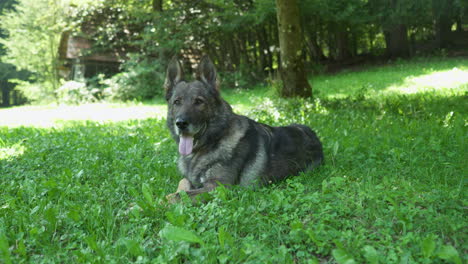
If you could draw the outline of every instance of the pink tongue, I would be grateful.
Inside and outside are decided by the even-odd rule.
[[[179,153],[182,155],[188,155],[192,152],[193,148],[193,137],[187,136],[180,136],[179,147]]]

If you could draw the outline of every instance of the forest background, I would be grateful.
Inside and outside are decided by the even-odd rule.
[[[2,91],[0,101],[3,106],[33,102],[81,103],[102,100],[147,100],[160,97],[162,92],[160,88],[163,81],[168,60],[175,54],[179,54],[188,69],[194,68],[202,54],[209,54],[219,70],[224,87],[245,89],[259,83],[268,83],[277,86],[280,52],[275,1],[267,0],[227,1],[220,0],[172,1],[155,0],[135,1],[120,0],[106,1],[71,0],[5,0],[0,3],[0,85]],[[308,74],[331,72],[365,63],[382,63],[399,58],[427,55],[465,55],[468,39],[466,30],[468,2],[460,0],[332,0],[302,0],[298,2],[300,12],[302,56]],[[86,46],[77,50],[73,56],[68,55],[70,49],[80,45]]]

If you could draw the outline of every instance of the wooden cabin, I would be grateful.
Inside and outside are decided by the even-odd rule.
[[[73,36],[68,32],[64,32],[62,35],[59,48],[59,58],[64,62],[60,69],[61,76],[68,80],[83,81],[87,80],[96,76],[99,74],[103,74],[109,77],[119,72],[122,56],[115,51],[97,52],[92,50],[93,45],[93,41],[79,36]]]

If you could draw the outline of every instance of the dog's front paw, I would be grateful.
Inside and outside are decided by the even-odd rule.
[[[176,192],[168,195],[166,195],[166,199],[167,199],[169,203],[173,204],[178,202],[181,200],[180,196],[180,192],[182,191],[187,192],[192,189],[192,186],[190,182],[185,178],[179,182],[178,187]]]
[[[185,178],[184,178],[179,182],[177,190],[177,193],[181,191],[186,191],[186,192],[192,189],[192,186],[190,182]]]
[[[177,192],[167,195],[166,196],[167,201],[171,204],[174,204],[180,201],[180,196],[179,192]]]

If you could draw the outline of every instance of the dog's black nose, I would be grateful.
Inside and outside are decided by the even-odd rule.
[[[178,118],[175,123],[177,127],[181,130],[185,130],[188,126],[188,122],[184,119],[180,118]]]

